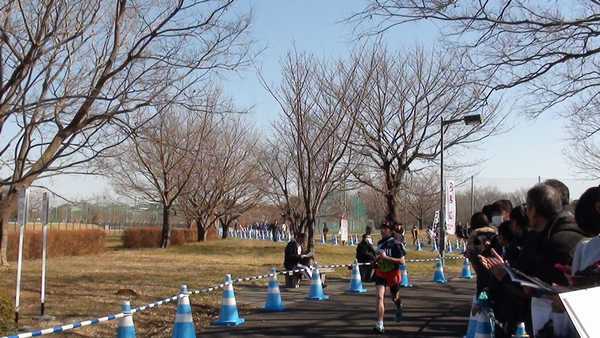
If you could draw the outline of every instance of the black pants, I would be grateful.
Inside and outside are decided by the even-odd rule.
[[[372,270],[373,272],[372,266],[366,265],[360,265],[359,268],[360,273],[362,282],[372,282]]]

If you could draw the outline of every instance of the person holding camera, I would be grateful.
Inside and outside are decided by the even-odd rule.
[[[394,228],[391,224],[383,223],[380,230],[382,238],[378,243],[376,253],[376,265],[374,277],[374,281],[376,286],[377,302],[377,321],[374,330],[378,333],[384,333],[384,328],[383,321],[385,312],[384,299],[386,287],[390,289],[391,296],[396,308],[395,320],[399,322],[402,318],[402,304],[399,292],[401,279],[400,266],[405,264],[405,257],[406,253],[402,244],[394,238]]]

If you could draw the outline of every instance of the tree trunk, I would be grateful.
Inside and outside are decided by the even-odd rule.
[[[231,221],[225,220],[221,218],[219,221],[220,221],[222,228],[223,236],[222,234],[222,239],[227,239],[228,237],[228,232],[230,225]]]
[[[307,236],[307,248],[309,252],[313,251],[315,247],[314,242],[314,231],[315,219],[311,217],[309,217],[306,221],[306,228],[308,233]]]
[[[394,189],[393,191],[385,195],[386,205],[386,212],[385,221],[392,224],[396,224],[400,223],[400,204],[397,198],[397,195]]]
[[[170,245],[171,233],[171,227],[169,221],[169,215],[170,211],[167,207],[163,206],[163,215],[162,230],[161,243],[160,247],[162,248],[166,248]]]
[[[206,240],[207,232],[207,228],[204,224],[200,219],[198,219],[196,220],[197,230],[197,241],[204,241]]]
[[[8,264],[7,254],[8,244],[8,235],[9,219],[15,208],[17,203],[18,195],[16,191],[12,193],[8,192],[5,196],[0,196],[0,266],[7,266]]]

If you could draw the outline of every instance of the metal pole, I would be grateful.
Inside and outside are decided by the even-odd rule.
[[[19,229],[19,236],[18,259],[16,288],[15,301],[15,325],[18,329],[20,302],[21,278],[22,272],[23,251],[25,228],[27,222],[28,206],[28,201],[29,193],[27,189],[19,191],[18,206],[18,222],[20,226]]]
[[[441,146],[440,159],[440,204],[439,221],[438,228],[439,234],[438,239],[439,243],[438,248],[440,256],[443,259],[445,247],[445,225],[444,202],[445,198],[444,193],[444,177],[443,173],[444,149],[444,122],[443,117],[440,118],[441,124],[441,128],[440,135],[441,140],[440,142]]]
[[[474,213],[474,176],[471,176],[471,210],[470,215],[471,217]]]
[[[45,313],[45,292],[46,286],[47,254],[48,223],[49,207],[49,200],[47,192],[44,192],[42,202],[42,216],[43,234],[42,257],[42,268],[41,272],[42,274],[41,279],[40,310],[40,316],[44,317]]]

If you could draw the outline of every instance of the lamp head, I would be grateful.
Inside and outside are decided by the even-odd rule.
[[[482,123],[482,118],[480,114],[475,114],[473,115],[467,115],[463,117],[463,119],[466,125],[478,125]]]

